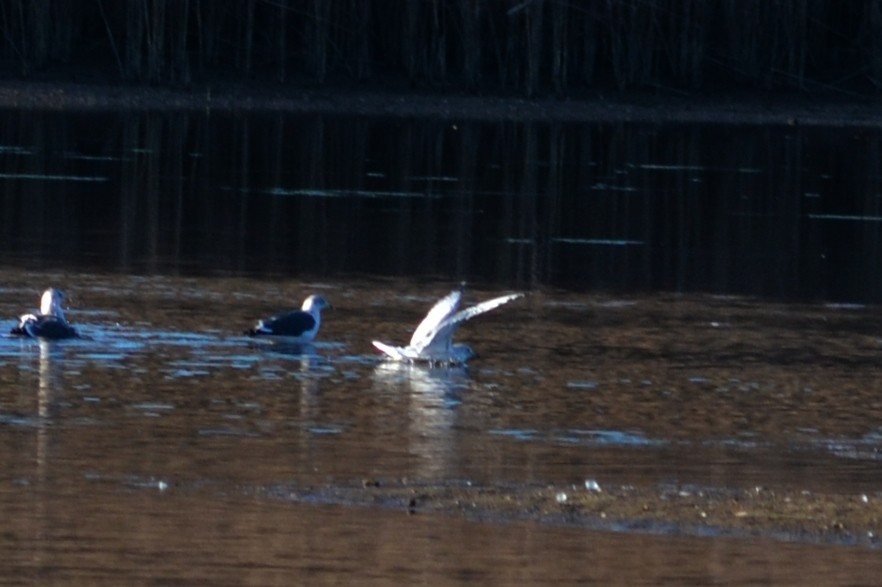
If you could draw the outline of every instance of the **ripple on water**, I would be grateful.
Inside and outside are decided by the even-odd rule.
[[[615,430],[601,430],[595,429],[591,430],[569,429],[560,434],[555,435],[556,439],[576,444],[599,445],[628,446],[632,447],[637,446],[659,446],[667,444],[666,440],[648,438],[644,435],[640,433]]]
[[[112,363],[124,360],[128,355],[127,353],[99,352],[95,352],[91,353],[85,353],[78,355],[81,360],[97,362]],[[115,367],[112,365],[107,365],[110,367]]]
[[[16,414],[8,413],[0,413],[0,425],[29,428],[33,427],[35,428],[42,425],[42,420],[37,417],[28,417]]]
[[[305,429],[311,434],[319,436],[323,436],[338,435],[344,433],[344,428],[340,427],[328,426],[310,426]]]
[[[819,450],[830,453],[837,457],[846,459],[863,460],[878,462],[882,459],[882,435],[877,432],[872,432],[861,437],[854,439],[819,439],[808,443],[807,449],[814,451]]]
[[[598,382],[593,380],[572,380],[567,382],[566,387],[572,389],[583,389],[587,390],[596,389],[598,386]]]
[[[262,436],[258,433],[250,430],[246,430],[238,428],[205,428],[198,431],[199,436],[208,437],[231,437],[256,438]]]
[[[492,429],[488,431],[491,435],[507,437],[525,441],[532,440],[537,437],[540,431],[533,429]]]
[[[495,429],[488,432],[493,435],[512,438],[523,441],[543,440],[554,443],[565,443],[569,445],[590,445],[639,447],[662,446],[669,443],[665,440],[649,438],[640,433],[615,430],[597,430],[569,429],[544,433],[536,429]]]
[[[131,407],[136,410],[141,411],[158,412],[174,410],[176,406],[170,403],[148,402],[144,402],[140,403],[134,404]]]
[[[211,372],[207,370],[191,369],[180,368],[172,370],[166,374],[166,379],[180,379],[200,377],[208,376]]]

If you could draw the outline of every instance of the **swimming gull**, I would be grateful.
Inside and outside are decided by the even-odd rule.
[[[461,311],[457,311],[462,297],[462,290],[454,290],[435,304],[415,330],[409,344],[404,347],[391,346],[379,341],[372,341],[373,346],[382,352],[391,360],[407,362],[424,362],[432,364],[456,365],[465,363],[476,354],[469,346],[462,344],[453,344],[452,339],[458,327],[467,320],[521,297],[523,293],[515,293],[490,299]]]
[[[55,340],[80,337],[78,333],[66,320],[62,306],[66,295],[61,291],[54,288],[49,288],[42,294],[40,311],[36,314],[25,314],[21,316],[19,325],[12,328],[10,334],[14,335],[35,337]]]
[[[321,322],[321,310],[332,307],[323,297],[316,295],[310,295],[305,300],[300,309],[279,314],[267,319],[258,321],[256,325],[245,333],[250,336],[270,336],[282,338],[287,342],[298,343],[307,343],[313,341],[319,330]]]

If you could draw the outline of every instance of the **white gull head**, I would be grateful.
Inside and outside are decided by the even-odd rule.
[[[309,295],[302,304],[301,310],[307,312],[313,312],[317,315],[320,315],[320,311],[323,309],[331,308],[331,305],[322,297],[318,295]]]
[[[469,346],[462,344],[453,344],[453,336],[460,325],[469,319],[523,296],[521,292],[491,299],[461,311],[457,311],[463,294],[460,290],[454,290],[435,304],[415,330],[408,345],[404,347],[391,346],[379,341],[372,341],[373,346],[385,354],[391,360],[407,362],[423,362],[432,364],[447,365],[464,364],[476,354]]]
[[[41,315],[48,316],[53,316],[61,320],[65,319],[62,305],[65,299],[65,294],[61,291],[54,288],[49,288],[42,294],[40,311]]]

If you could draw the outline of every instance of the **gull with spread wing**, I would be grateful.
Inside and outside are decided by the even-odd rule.
[[[523,296],[522,293],[509,294],[488,300],[461,311],[457,311],[462,297],[462,290],[454,290],[435,304],[415,330],[409,344],[404,347],[393,346],[377,341],[372,342],[373,346],[382,352],[391,360],[406,362],[420,362],[452,365],[465,363],[476,354],[469,346],[462,344],[453,344],[452,339],[458,327],[467,320]]]
[[[79,337],[78,331],[67,323],[62,305],[65,299],[65,294],[60,290],[53,288],[49,288],[42,294],[40,311],[36,314],[25,314],[20,317],[20,323],[11,329],[10,334],[18,336],[23,336],[53,340],[56,340]]]

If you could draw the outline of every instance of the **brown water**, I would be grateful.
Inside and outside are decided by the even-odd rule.
[[[32,310],[44,285],[63,285],[71,298],[69,317],[87,338],[51,344],[0,337],[0,519],[0,574],[8,584],[218,584],[516,584],[873,584],[882,566],[875,549],[772,540],[690,535],[664,527],[633,533],[434,514],[407,515],[401,508],[328,502],[310,488],[360,485],[364,479],[495,485],[597,482],[601,485],[690,485],[719,488],[767,487],[849,494],[879,495],[882,406],[878,362],[880,323],[876,307],[778,304],[733,297],[656,295],[636,298],[542,290],[464,326],[458,337],[481,354],[467,369],[430,370],[381,364],[369,343],[372,338],[402,343],[445,285],[398,280],[301,281],[23,272],[0,271],[0,313],[11,327],[17,314]],[[304,353],[274,345],[256,345],[240,334],[256,318],[294,305],[309,292],[322,292],[336,307],[326,314],[319,342]],[[467,303],[501,293],[477,289],[467,291]]]

